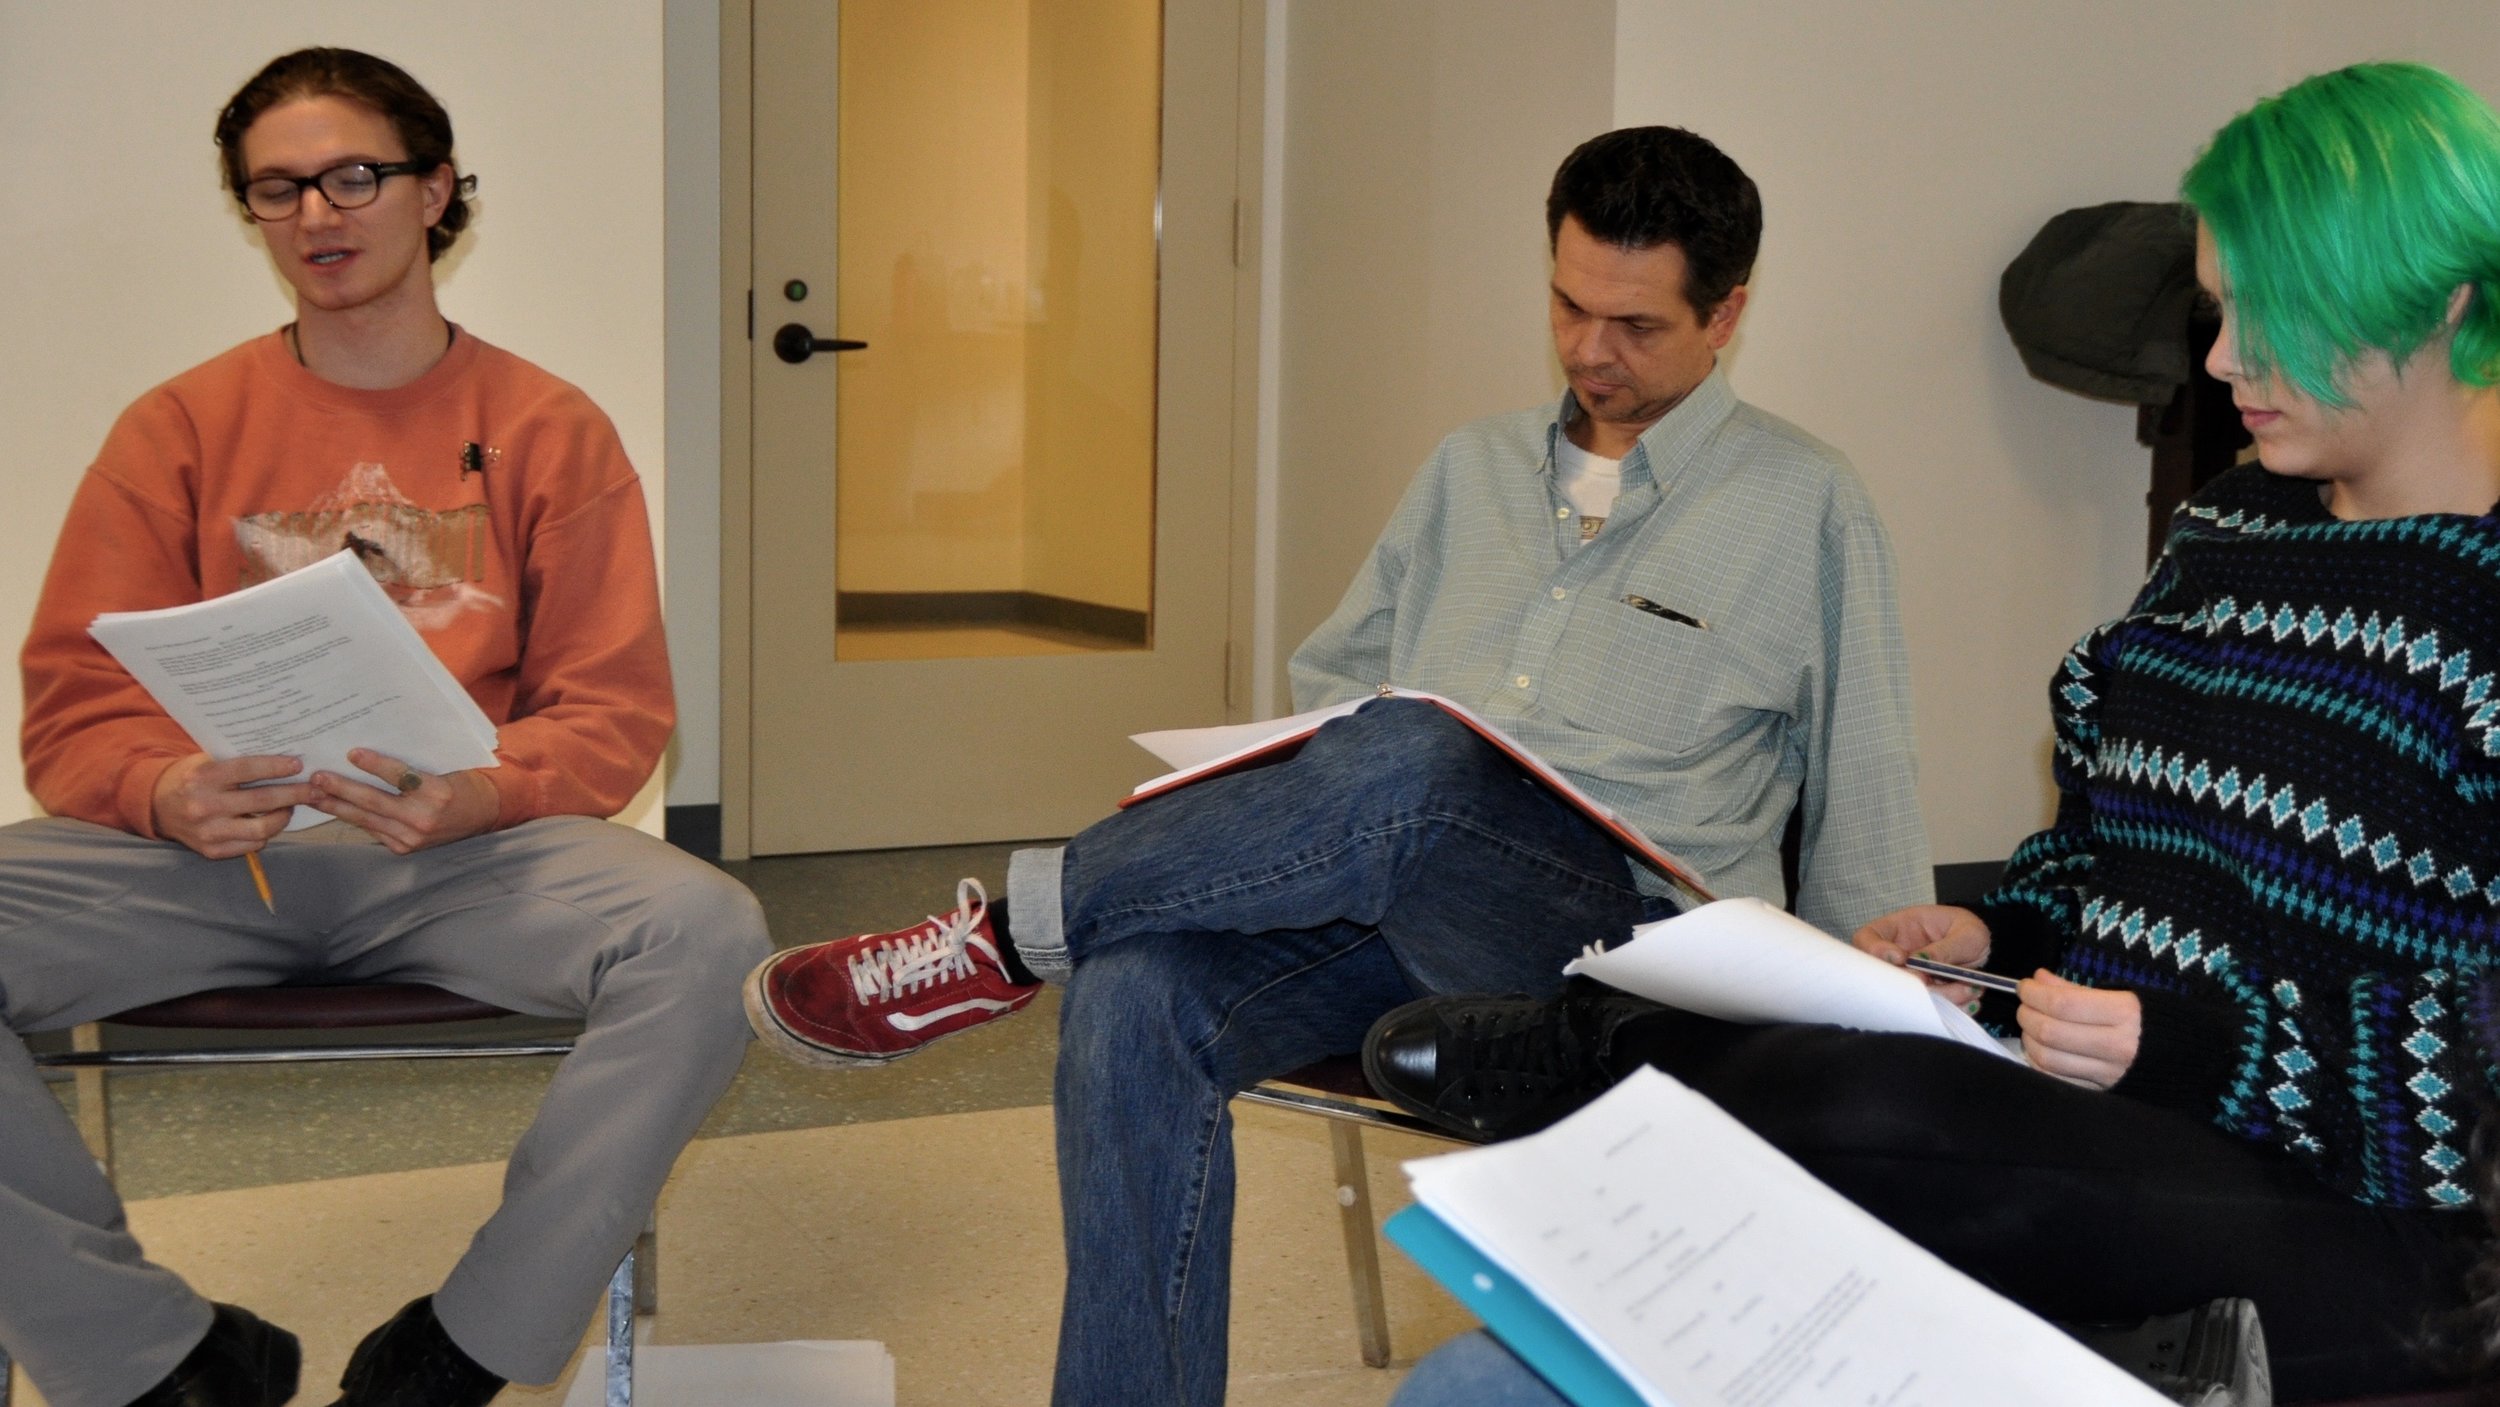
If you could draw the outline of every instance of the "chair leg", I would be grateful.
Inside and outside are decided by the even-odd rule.
[[[655,1206],[635,1244],[633,1259],[636,1270],[634,1286],[634,1309],[642,1315],[655,1315],[659,1306],[658,1247],[657,1211]]]
[[[111,1143],[106,1068],[100,1067],[80,1067],[73,1072],[76,1101],[76,1123],[90,1154],[103,1170],[108,1181],[113,1179],[114,1165]],[[79,1053],[94,1053],[101,1049],[100,1028],[96,1023],[85,1023],[72,1028],[72,1048]]]
[[[606,1299],[607,1345],[605,1367],[604,1407],[631,1407],[634,1394],[635,1312],[637,1254],[630,1249],[612,1276]]]
[[[1359,1125],[1332,1119],[1329,1124],[1335,1169],[1336,1188],[1362,1361],[1374,1369],[1388,1366],[1390,1359],[1389,1329],[1377,1247],[1377,1231],[1371,1208],[1366,1160]]]

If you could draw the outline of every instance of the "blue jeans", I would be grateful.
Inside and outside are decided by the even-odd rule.
[[[1562,965],[1587,942],[1621,942],[1633,924],[1673,906],[1637,892],[1626,856],[1611,839],[1447,715],[1427,703],[1388,700],[1324,727],[1288,761],[1204,781],[1118,814],[1076,836],[1059,859],[1060,911],[1026,929],[1026,900],[1011,906],[1017,945],[1046,966],[1062,956],[1069,967],[1054,1104],[1068,1268],[1054,1399],[1062,1407],[1217,1407],[1225,1397],[1233,1183],[1230,1098],[1260,1080],[1358,1046],[1376,1017],[1419,994],[1557,990]]]
[[[1388,1407],[1570,1407],[1569,1400],[1547,1384],[1521,1360],[1483,1331],[1456,1337],[1418,1362]]]

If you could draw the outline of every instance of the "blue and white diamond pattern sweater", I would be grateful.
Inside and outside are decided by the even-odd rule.
[[[2178,514],[2161,560],[2129,613],[2082,638],[2054,679],[2056,822],[2018,847],[2001,884],[1977,906],[1996,936],[1988,966],[2021,976],[2044,965],[2075,981],[2140,992],[2146,1019],[2139,1056],[2117,1091],[2210,1117],[2231,1134],[2288,1148],[2328,1184],[2365,1203],[2452,1208],[2469,1202],[2465,1139],[2494,1088],[2492,967],[2500,951],[2500,513],[2343,522],[2324,512],[2315,487],[2247,465],[2220,477]]]

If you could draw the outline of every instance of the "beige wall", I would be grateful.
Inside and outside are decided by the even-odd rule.
[[[2073,636],[2123,607],[2140,575],[2148,453],[2133,441],[2133,411],[2047,387],[2023,372],[1994,310],[1998,273],[2057,210],[2112,199],[2165,200],[2201,140],[2238,108],[2305,73],[2371,57],[2422,57],[2500,95],[2500,10],[2476,0],[2217,0],[2208,3],[1919,0],[1874,7],[1815,0],[1587,0],[1529,7],[1484,0],[1287,0],[1281,154],[1270,175],[1274,228],[1272,531],[1263,704],[1281,706],[1281,660],[1333,603],[1420,459],[1457,422],[1557,394],[1543,322],[1542,192],[1556,161],[1576,140],[1610,126],[1669,121],[1718,140],[1764,187],[1767,230],[1750,313],[1729,361],[1738,392],[1846,449],[1868,481],[1898,544],[1919,725],[1923,799],[1939,863],[1998,858],[2048,813],[2046,677]]]
[[[2406,59],[2438,65],[2489,98],[2500,100],[2500,8],[2481,0],[2375,0],[2363,5],[2347,0],[2282,0],[2280,51],[2275,61],[2284,80],[2366,59]]]
[[[1548,273],[1542,206],[1552,169],[1575,144],[1611,124],[1613,0],[1369,0],[1301,4],[1287,10],[1279,200],[1274,494],[1273,651],[1262,669],[1269,709],[1282,709],[1281,660],[1334,606],[1414,471],[1442,435],[1464,420],[1560,395],[1545,314]]]
[[[1671,109],[1779,173],[1758,306],[1734,363],[1740,389],[1852,450],[1901,540],[1930,823],[1943,861],[2000,857],[2045,807],[2045,670],[2072,635],[2123,604],[2139,564],[2144,454],[2132,444],[2130,413],[2037,385],[2014,364],[1991,305],[1994,274],[2048,213],[2093,199],[2164,198],[2194,142],[2249,96],[2302,73],[2369,56],[2424,57],[2500,95],[2500,10],[2478,0],[2220,0],[2206,6],[2018,0],[1994,7],[1921,0],[1895,8],[1774,0],[1757,8],[1625,0],[1619,40],[1615,0],[1268,0],[1269,88],[1263,412],[1254,628],[1259,707],[1282,707],[1282,659],[1333,604],[1413,470],[1441,433],[1470,416],[1558,394],[1543,326],[1541,196],[1552,166],[1576,140],[1616,123],[1617,45],[1625,49],[1624,121]],[[710,580],[706,541],[672,554],[673,581]]]
[[[119,409],[147,387],[292,315],[258,244],[218,188],[209,131],[219,104],[265,59],[308,42],[367,47],[409,67],[455,115],[463,164],[482,175],[479,217],[459,256],[440,269],[444,306],[456,321],[579,384],[614,417],[658,511],[663,487],[661,0],[554,0],[526,6],[479,0],[396,7],[285,0],[179,5],[152,0],[81,0],[81,4],[0,4],[0,148],[9,152],[11,195],[0,203],[0,415],[13,487],[0,532],[0,639],[21,641],[67,497]],[[0,785],[0,821],[33,814],[21,787]],[[0,688],[0,728],[17,735],[19,692]],[[655,825],[654,787],[632,814]]]
[[[1921,743],[1922,796],[1939,863],[2001,857],[2048,813],[2046,679],[2057,654],[2079,632],[2123,606],[2141,573],[2148,456],[2133,440],[2133,411],[2049,388],[2025,375],[1994,311],[1997,276],[2044,220],[2063,208],[2115,199],[2165,200],[2196,143],[2273,75],[2247,41],[2274,6],[2259,0],[2180,6],[2164,0],[2108,0],[2085,11],[2072,5],[1911,0],[1878,8],[1763,0],[1742,13],[1684,0],[1622,0],[1618,24],[1616,120],[1677,122],[1708,133],[1749,169],[1764,190],[1767,230],[1748,321],[1732,358],[1739,393],[1839,444],[1863,473],[1896,541]]]
[[[1817,205],[1810,186],[1772,193],[1772,255],[1736,366],[1740,389],[1852,449],[1902,539],[1930,818],[1941,861],[1998,856],[2044,804],[2045,668],[2068,637],[2122,602],[2131,578],[2142,465],[2123,412],[2038,386],[2012,367],[1984,292],[2021,237],[2057,207],[2127,194],[2159,199],[2196,139],[2246,98],[2300,73],[2364,57],[2424,57],[2500,95],[2500,10],[2475,0],[2219,0],[2209,6],[1913,3],[1861,19],[1855,6],[1774,0],[1725,17],[1717,6],[1624,0],[1620,42],[1614,0],[1273,0],[1276,74],[1274,361],[1263,678],[1327,611],[1422,454],[1460,419],[1555,393],[1541,316],[1543,181],[1570,143],[1615,121],[1617,43],[1628,53],[1623,113],[1689,97],[1746,134],[1788,109],[1791,136],[1739,156],[1819,178],[1812,149],[1869,150],[1935,207],[1884,194]],[[672,148],[672,290],[691,290],[664,386],[660,369],[659,14],[671,23],[671,99],[707,100],[693,43],[718,12],[711,0],[460,0],[419,10],[281,0],[178,6],[150,0],[89,0],[79,5],[0,4],[0,128],[18,190],[92,190],[96,170],[126,171],[138,200],[0,201],[0,417],[12,463],[11,511],[0,525],[0,637],[20,639],[63,505],[113,415],[139,390],[288,315],[261,254],[218,197],[205,132],[215,105],[261,59],[299,42],[356,42],[403,59],[447,98],[486,187],[481,225],[444,287],[453,315],[581,384],[614,415],[656,499],[707,509],[719,492],[703,422],[718,412],[709,359],[686,349],[709,326],[701,253],[718,171],[701,171],[711,126],[673,113],[694,137]],[[711,521],[675,513],[666,556],[681,698],[682,803],[717,801],[717,690],[710,667],[718,556]],[[1950,421],[1920,401],[1955,360],[1983,401]],[[1989,259],[1938,280],[1919,242],[1941,231]],[[2046,144],[1969,159],[1985,132],[2006,124]],[[1973,237],[1949,213],[1976,200],[2001,224]],[[1962,167],[1922,156],[1917,134],[1944,137]],[[0,821],[30,813],[21,794],[0,784]],[[17,691],[0,688],[0,725],[16,733]],[[2008,180],[2036,210],[1992,194]]]
[[[1995,313],[1996,276],[2042,222],[2061,209],[2113,199],[2172,199],[2178,174],[2214,127],[2255,98],[2311,71],[2373,57],[2427,57],[2500,94],[2500,12],[2482,3],[2343,4],[2270,0],[2103,0],[2091,5],[1910,0],[1878,7],[1781,0],[1731,7],[1700,0],[1621,0],[1616,49],[1616,121],[1690,124],[1721,142],[1765,188],[1767,232],[1753,303],[1733,361],[1739,392],[1843,446],[1867,478],[1898,545],[1921,747],[1922,796],[1939,863],[2001,857],[2048,813],[2046,683],[2057,656],[2078,633],[2124,607],[2141,574],[2148,453],[2133,440],[2133,408],[2094,402],[2033,380],[2023,371]]]

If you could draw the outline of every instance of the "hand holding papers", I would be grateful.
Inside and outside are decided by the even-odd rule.
[[[210,757],[292,755],[312,769],[355,775],[350,748],[378,748],[427,773],[496,766],[494,727],[351,552],[341,552],[300,570],[212,600],[154,611],[105,613],[89,630]],[[315,824],[328,817],[308,807],[298,807],[289,828]]]
[[[1834,1193],[1702,1096],[1654,1069],[1644,1069],[1555,1127],[1522,1140],[1406,1163],[1419,1205],[1393,1219],[1388,1230],[1524,1358],[1583,1407],[1636,1402],[1662,1407],[1996,1407],[2123,1407],[2166,1400],[2059,1330],[1971,1280]],[[1535,1337],[1536,1315],[1560,1327]]]
[[[1797,1022],[1942,1036],[2008,1058],[2020,1058],[1960,1009],[1935,994],[1917,976],[1851,946],[1756,898],[1721,900],[1662,921],[1637,927],[1629,944],[1574,960],[1565,968],[1661,1003],[1725,1020],[1750,1023]]]
[[[1287,717],[1214,727],[1162,730],[1131,735],[1131,740],[1177,770],[1143,782],[1132,790],[1133,800],[1231,769],[1230,764],[1246,761],[1294,740],[1305,738],[1327,721],[1350,715],[1372,699],[1358,698]]]
[[[1382,685],[1373,694],[1281,718],[1213,727],[1154,731],[1132,735],[1131,740],[1178,770],[1141,782],[1122,804],[1130,804],[1201,779],[1284,759],[1323,725],[1381,699],[1407,699],[1430,704],[1453,716],[1598,821],[1616,823],[1613,812],[1584,793],[1480,715],[1443,695]]]

